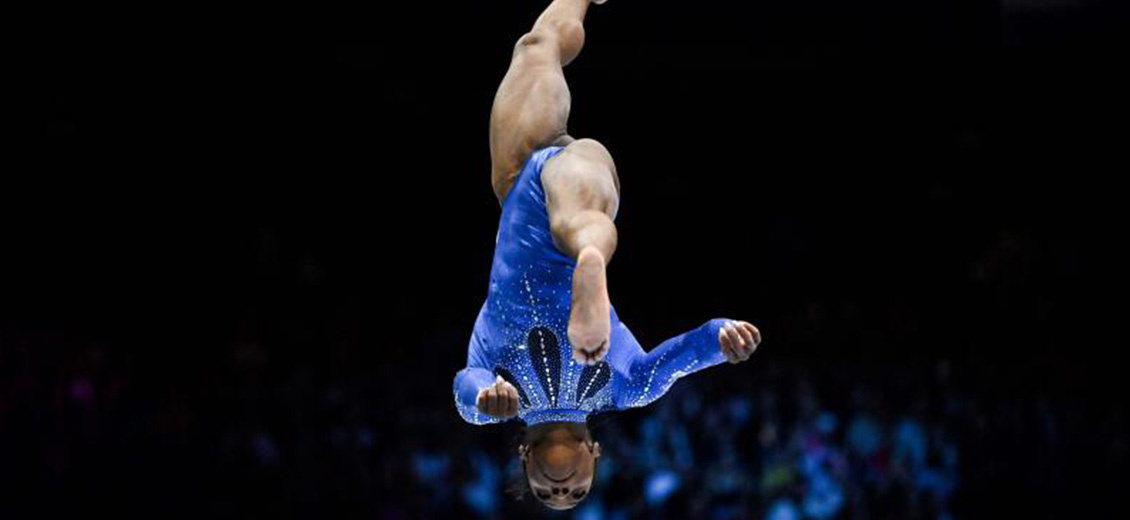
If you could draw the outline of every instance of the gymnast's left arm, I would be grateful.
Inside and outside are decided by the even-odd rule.
[[[710,320],[699,327],[664,341],[652,351],[645,353],[638,347],[626,351],[633,352],[626,361],[628,376],[616,398],[618,408],[625,408],[645,406],[662,396],[679,378],[725,362],[736,364],[749,359],[761,342],[761,332],[749,322],[718,318]],[[636,341],[624,327],[623,333],[624,341],[631,343]]]

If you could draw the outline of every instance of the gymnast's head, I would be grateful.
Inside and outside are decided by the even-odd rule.
[[[518,451],[524,481],[515,483],[513,491],[521,498],[527,488],[536,499],[549,508],[560,510],[571,509],[586,498],[595,483],[597,462],[601,454],[601,444],[594,442],[586,425],[582,423],[562,422],[547,422],[527,427],[522,434]]]

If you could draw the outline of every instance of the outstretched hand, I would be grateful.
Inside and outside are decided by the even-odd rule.
[[[719,331],[719,339],[720,347],[727,360],[733,364],[739,363],[748,359],[754,352],[761,342],[761,335],[759,330],[750,323],[743,321],[728,321]]]
[[[517,415],[519,406],[519,395],[517,389],[510,383],[506,381],[499,375],[491,385],[479,391],[476,403],[479,412],[495,417],[505,419]]]

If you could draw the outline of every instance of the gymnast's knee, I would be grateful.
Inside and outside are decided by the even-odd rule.
[[[597,140],[589,138],[583,138],[574,140],[570,142],[566,149],[569,153],[577,155],[594,164],[599,165],[601,170],[605,170],[612,181],[616,200],[616,206],[618,206],[618,200],[620,192],[620,183],[615,163],[611,154],[605,146]]]
[[[566,57],[575,56],[580,50],[584,43],[585,31],[582,23],[575,20],[553,19],[540,24],[518,39],[515,45],[515,53],[544,48],[555,48],[561,55]]]

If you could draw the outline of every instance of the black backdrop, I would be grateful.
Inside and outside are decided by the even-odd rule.
[[[290,514],[269,491],[241,491],[241,466],[218,457],[223,429],[248,417],[273,414],[265,399],[238,400],[232,358],[267,355],[264,388],[299,376],[315,389],[347,375],[371,381],[361,409],[392,431],[403,408],[439,410],[462,432],[448,393],[486,284],[499,208],[490,190],[486,129],[490,103],[514,41],[529,26],[544,2],[375,4],[352,12],[137,12],[129,10],[41,13],[17,50],[33,116],[21,127],[5,177],[0,295],[1,379],[45,386],[69,373],[60,344],[100,344],[111,372],[126,375],[123,403],[88,430],[62,420],[14,389],[4,393],[2,499],[24,512],[98,509],[153,514],[279,511]],[[613,2],[589,11],[587,49],[567,71],[574,98],[571,134],[602,140],[616,156],[623,185],[619,249],[610,271],[614,304],[647,346],[713,316],[746,317],[763,328],[765,360],[833,367],[901,367],[945,359],[960,366],[985,396],[1050,394],[1071,413],[1056,484],[1017,484],[1025,454],[1008,452],[1009,439],[999,439],[995,470],[971,486],[965,511],[1072,511],[1120,489],[1113,460],[1087,448],[1086,435],[1101,418],[1122,417],[1120,368],[1107,361],[1120,320],[1120,161],[1125,142],[1125,8],[1111,2],[1034,6],[977,1],[749,3]],[[364,510],[330,492],[310,500],[333,511]],[[50,465],[47,445],[66,446],[67,463]],[[294,432],[321,419],[309,416],[275,428]],[[247,355],[240,347],[251,339],[271,346]],[[864,308],[859,320],[834,309]]]

